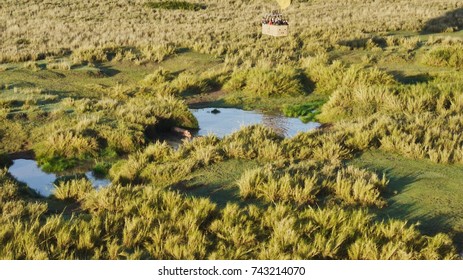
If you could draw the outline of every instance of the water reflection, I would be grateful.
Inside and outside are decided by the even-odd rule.
[[[273,129],[277,134],[287,136],[288,131],[290,126],[288,122],[287,118],[281,116],[273,115],[262,115],[262,124]]]
[[[55,181],[60,178],[55,174],[51,173],[47,173],[40,169],[40,168],[35,160],[25,159],[17,159],[13,161],[13,165],[8,169],[9,173],[13,176],[19,181],[23,182],[43,196],[46,197],[52,194],[54,189],[54,185]],[[95,188],[100,188],[106,186],[110,184],[110,180],[103,178],[99,178],[95,177],[92,171],[89,171],[84,174],[92,183]]]
[[[197,118],[200,129],[197,134],[199,136],[203,136],[212,133],[220,137],[222,137],[238,130],[243,126],[246,126],[256,124],[262,124],[273,129],[279,134],[286,137],[291,137],[295,135],[299,132],[304,132],[312,130],[320,126],[319,124],[314,122],[304,123],[297,118],[292,118],[276,115],[265,114],[254,111],[248,111],[232,108],[220,108],[218,113],[213,113],[214,108],[205,108],[203,109],[191,109],[193,115]]]

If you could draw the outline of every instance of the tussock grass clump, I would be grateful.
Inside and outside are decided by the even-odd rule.
[[[171,95],[157,95],[153,96],[141,96],[137,98],[132,98],[127,101],[127,103],[117,109],[116,115],[122,118],[125,122],[147,126],[155,126],[160,121],[165,120],[169,120],[172,126],[179,126],[189,128],[197,128],[198,124],[197,121],[189,110],[185,103]]]
[[[302,165],[293,165],[286,169],[279,169],[267,167],[246,171],[238,181],[236,182],[240,190],[240,196],[246,199],[255,197],[271,203],[293,203],[299,206],[304,205],[313,205],[327,199],[338,199],[349,205],[372,206],[383,207],[385,202],[381,197],[381,193],[387,184],[386,178],[380,179],[376,174],[349,166],[338,170],[336,176],[332,175],[333,170],[339,169],[337,167],[321,169],[321,165],[313,163]],[[317,196],[320,192],[321,196]]]
[[[43,142],[37,145],[35,151],[38,158],[52,158],[56,157],[71,158],[84,158],[87,156],[91,156],[96,154],[98,150],[98,144],[95,139],[74,133],[76,132],[67,131],[65,132],[59,132],[53,135],[51,135]]]
[[[439,163],[460,163],[462,158],[460,146],[463,142],[458,131],[461,127],[461,92],[462,86],[457,83],[450,84],[433,81],[432,83],[406,86],[392,88],[375,86],[338,90],[323,107],[319,119],[323,121],[344,120],[335,125],[337,133],[341,134],[342,145],[351,150],[359,151],[369,148],[380,148],[387,151],[397,152],[411,158],[419,159],[426,158]],[[442,123],[448,124],[442,127]]]
[[[124,184],[133,183],[137,183],[141,182],[140,174],[147,164],[147,158],[144,154],[140,153],[131,154],[127,160],[122,160],[113,165],[109,171],[109,175],[114,182],[120,182]]]
[[[219,82],[217,81],[217,77],[211,76],[213,77],[207,75],[210,74],[206,72],[200,75],[190,73],[186,72],[183,72],[173,81],[171,85],[176,94],[183,95],[191,95],[210,92],[215,89],[219,88]]]
[[[136,59],[140,64],[141,64],[147,61],[155,62],[159,62],[163,61],[169,56],[177,52],[177,48],[174,44],[170,43],[165,43],[163,44],[153,44],[139,47],[139,53],[140,53]]]
[[[53,193],[54,197],[60,200],[74,199],[75,200],[81,200],[90,192],[95,189],[94,188],[91,182],[85,178],[81,178],[83,179],[78,179],[58,182],[58,185],[56,185]]]
[[[90,63],[103,62],[108,61],[108,50],[101,48],[94,48],[88,47],[86,48],[81,48],[74,50],[71,56],[71,60],[76,64],[86,63]]]
[[[305,93],[301,80],[300,73],[295,69],[291,67],[279,67],[274,69],[268,68],[254,68],[234,73],[229,81],[223,86],[229,90],[236,91],[241,90],[245,93],[253,97],[270,97],[297,96]]]
[[[40,71],[41,69],[41,68],[38,63],[37,63],[33,61],[27,61],[29,62],[25,62],[23,65],[24,68],[34,71]]]
[[[321,114],[318,115],[318,119],[323,122],[336,121],[343,119],[349,119],[361,117],[368,117],[380,111],[383,112],[392,112],[396,111],[402,107],[399,100],[394,93],[389,88],[382,86],[370,87],[372,86],[363,86],[352,88],[345,87],[335,91],[328,101],[323,105]]]
[[[72,65],[71,64],[70,62],[66,61],[58,61],[54,62],[51,62],[47,63],[46,68],[49,69],[63,70],[67,71],[71,70]]]
[[[8,113],[5,119],[0,122],[0,140],[2,141],[2,145],[0,147],[0,152],[8,153],[17,151],[26,146],[28,141],[30,141],[29,133],[25,127],[22,123],[14,120],[9,120]]]
[[[106,140],[106,144],[108,149],[114,151],[119,154],[124,154],[128,153],[133,152],[142,147],[146,142],[146,138],[144,133],[143,128],[136,125],[131,125],[120,121],[114,124],[106,126],[99,126],[99,135]]]
[[[336,195],[348,204],[359,204],[363,206],[369,206],[374,205],[382,208],[385,204],[381,197],[381,193],[385,188],[388,182],[383,174],[382,180],[376,174],[350,166],[339,171],[338,171],[335,184],[332,186]]]
[[[163,68],[159,68],[152,73],[146,76],[142,81],[142,85],[147,86],[155,86],[159,85],[163,83],[172,81],[175,77],[171,72],[164,69]]]
[[[7,259],[220,259],[347,259],[454,259],[456,255],[449,236],[441,234],[431,237],[422,236],[415,227],[396,220],[377,222],[374,216],[364,209],[344,209],[338,206],[322,207],[296,207],[290,204],[277,203],[268,207],[228,205],[220,210],[206,198],[188,198],[177,193],[147,185],[112,185],[97,191],[92,191],[87,181],[73,181],[62,185],[62,197],[77,197],[85,214],[76,214],[71,220],[60,215],[47,214],[47,205],[22,201],[18,185],[6,176],[6,172],[0,172],[0,217],[2,244],[0,248],[0,257]],[[269,173],[272,178],[277,178]]]
[[[215,75],[209,72],[205,72],[199,75],[188,72],[183,72],[177,75],[161,68],[146,76],[141,83],[145,91],[148,89],[159,95],[181,95],[186,96],[210,92],[215,89],[219,88],[219,82],[218,80],[220,75]]]
[[[452,67],[460,69],[463,67],[463,44],[458,44],[446,46],[439,46],[435,47],[428,52],[423,58],[423,62],[428,65],[440,67]]]
[[[315,56],[306,58],[301,61],[302,66],[307,74],[308,77],[315,82],[315,91],[319,93],[330,94],[340,88],[349,88],[361,86],[371,86],[375,85],[390,86],[396,84],[394,78],[389,74],[376,68],[366,68],[360,65],[353,65],[349,67],[344,64],[339,60],[336,60],[330,63],[327,55],[323,53]]]
[[[270,128],[259,125],[251,125],[243,128],[236,132],[229,135],[225,136],[222,142],[222,147],[228,158],[249,159],[259,159],[263,161],[281,159],[283,156],[282,151],[278,145],[283,138]]]
[[[211,232],[217,237],[217,245],[216,249],[211,256],[212,259],[250,259],[256,253],[252,253],[257,245],[258,247],[260,235],[258,231],[259,226],[256,222],[260,211],[257,207],[253,206],[242,208],[235,204],[230,203],[222,210],[220,218],[216,219],[211,223],[210,228]]]
[[[265,201],[270,203],[285,202],[292,202],[298,205],[307,205],[315,203],[317,194],[321,188],[320,182],[318,182],[317,176],[311,176],[308,174],[303,175],[286,173],[282,174],[275,170],[265,169],[257,169],[255,170],[246,171],[243,175],[237,182],[237,184],[240,190],[240,196],[245,199],[254,197],[261,198]]]

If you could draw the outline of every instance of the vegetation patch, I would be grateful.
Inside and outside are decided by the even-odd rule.
[[[0,18],[13,18],[1,27],[7,36],[0,43],[0,156],[33,149],[42,168],[54,171],[95,164],[94,173],[109,174],[111,186],[95,190],[86,179],[60,180],[53,197],[41,198],[0,168],[0,259],[455,259],[461,247],[460,166],[463,162],[463,79],[460,71],[462,32],[457,19],[462,7],[456,0],[364,1],[302,1],[286,11],[292,22],[290,36],[277,38],[261,36],[257,16],[268,1],[228,1],[206,0],[199,3],[176,1],[153,1],[147,6],[111,0],[59,1],[63,5],[6,0],[0,9]],[[249,126],[221,138],[211,135],[185,140],[176,148],[155,140],[174,127],[197,129],[199,125],[183,99],[194,96],[200,100],[203,94],[218,97],[214,108],[233,105],[274,111],[284,109],[285,114],[328,123],[321,128],[285,139],[264,126]],[[68,28],[63,33],[49,28],[51,22]],[[445,34],[419,34],[423,30],[446,30]],[[208,12],[192,12],[206,7]],[[383,11],[398,11],[393,16]]]
[[[457,45],[443,46],[439,46],[434,48],[427,53],[424,57],[424,63],[432,66],[443,67],[452,67],[460,69],[463,67],[463,44],[455,44]]]
[[[439,228],[444,228],[454,233],[456,237],[460,236],[463,220],[459,214],[463,210],[460,202],[463,196],[460,184],[462,178],[461,165],[448,165],[436,164],[427,160],[411,160],[399,155],[377,151],[369,151],[354,159],[351,163],[356,166],[380,173],[384,172],[390,181],[386,195],[388,206],[377,213],[383,219],[395,218],[408,220],[413,223],[419,223],[418,227],[428,234],[435,234]],[[457,246],[463,247],[461,240],[456,240]]]
[[[41,158],[39,157],[37,161],[40,168],[44,170],[46,172],[62,172],[66,170],[70,169],[74,167],[78,164],[79,160],[75,158],[62,158],[58,157],[46,158],[48,157]]]
[[[225,85],[225,89],[235,91],[240,90],[252,97],[275,97],[296,96],[305,94],[301,76],[297,70],[289,67],[280,67],[275,69],[261,68],[253,68],[249,70],[235,72],[230,79]]]
[[[60,181],[55,187],[53,195],[56,199],[63,200],[82,200],[86,194],[94,190],[94,188],[91,182],[84,178],[80,179],[70,180],[64,181]]]
[[[288,105],[284,106],[282,112],[283,110],[284,115],[288,117],[298,117],[305,123],[316,120],[317,115],[321,113],[320,107],[326,102],[324,101],[316,101],[308,103],[297,105]]]

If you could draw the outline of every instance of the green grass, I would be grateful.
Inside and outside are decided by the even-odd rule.
[[[301,104],[284,106],[283,111],[284,115],[290,117],[298,117],[305,123],[316,120],[316,116],[320,113],[320,107],[326,102],[322,100],[318,100],[312,102]]]
[[[192,3],[184,1],[166,1],[162,2],[150,2],[146,4],[149,7],[155,9],[177,10],[183,10],[196,11],[204,9],[206,9],[206,5],[197,3]]]
[[[413,84],[423,82],[427,82],[431,76],[441,74],[450,73],[455,70],[445,65],[441,65],[437,67],[425,64],[425,59],[429,51],[434,47],[427,45],[433,41],[446,40],[455,40],[463,38],[463,31],[448,33],[434,33],[425,35],[410,31],[402,31],[398,32],[390,32],[386,34],[376,34],[385,41],[389,38],[394,38],[395,42],[394,46],[386,45],[374,48],[362,47],[351,49],[347,48],[334,50],[329,53],[331,59],[338,59],[349,65],[354,64],[365,64],[369,66],[374,66],[393,75],[399,82],[406,84]],[[419,42],[416,48],[412,50],[408,50],[402,43],[407,38],[416,38]],[[374,37],[374,34],[369,35]]]
[[[46,172],[61,172],[67,170],[76,166],[78,161],[78,160],[74,158],[69,159],[54,157],[52,158],[44,158],[39,160],[39,164],[42,170]]]
[[[463,177],[463,139],[459,136],[463,123],[462,81],[459,74],[462,49],[448,49],[463,33],[423,34],[421,26],[434,17],[457,7],[445,0],[422,2],[415,0],[394,18],[384,17],[380,11],[399,7],[394,1],[349,1],[341,4],[331,1],[302,1],[286,11],[291,19],[302,11],[309,17],[299,17],[290,36],[283,38],[263,38],[255,23],[268,1],[187,1],[149,0],[130,7],[108,1],[97,9],[87,3],[71,5],[75,15],[65,19],[75,31],[52,34],[44,30],[33,33],[5,25],[12,38],[3,42],[5,53],[0,54],[0,61],[21,62],[0,64],[0,166],[9,165],[8,154],[33,148],[36,158],[45,170],[60,171],[70,180],[60,180],[54,197],[41,198],[0,171],[0,242],[0,258],[9,259],[120,259],[310,259],[418,259],[455,258],[453,244],[463,248],[463,213],[461,184]],[[157,134],[176,126],[194,128],[198,126],[185,104],[210,107],[236,107],[283,113],[311,121],[320,110],[319,120],[333,123],[319,130],[283,140],[263,127],[247,128],[221,140],[214,137],[195,138],[175,149],[163,144],[152,144]],[[81,173],[91,169],[96,174],[112,176],[112,185],[95,191]],[[26,9],[21,21],[28,27],[45,20],[33,9]],[[451,233],[454,243],[444,234],[429,238],[400,221],[380,221],[395,218],[418,224],[424,234]],[[95,25],[94,18],[107,27],[99,33],[84,31]],[[4,15],[21,9],[6,0]],[[102,7],[113,12],[108,18],[94,15]],[[108,42],[123,42],[124,46],[104,46]],[[77,37],[82,38],[79,49],[73,43]],[[341,23],[344,14],[351,14],[347,23]],[[394,151],[402,155],[389,154],[383,151]],[[451,25],[442,30],[455,30]],[[83,23],[81,14],[88,16]]]
[[[377,151],[368,151],[350,162],[357,166],[366,168],[380,174],[385,173],[390,182],[387,188],[388,196],[388,207],[381,209],[378,214],[382,218],[397,218],[420,224],[419,228],[426,234],[434,234],[438,232],[452,232],[460,237],[463,232],[463,165],[455,165],[436,164],[426,160],[417,160],[407,159],[401,156]],[[460,238],[456,245],[462,248],[463,244]]]
[[[174,73],[179,72],[187,71],[195,74],[199,74],[205,71],[215,69],[219,69],[223,66],[222,63],[222,59],[213,57],[213,56],[207,54],[203,54],[191,51],[187,49],[180,49],[178,53],[173,55],[166,60],[159,63],[159,67]]]
[[[28,87],[26,88],[37,87],[53,94],[58,94],[60,98],[71,97],[79,98],[86,97],[99,97],[104,93],[107,88],[120,84],[129,87],[138,85],[140,80],[157,69],[162,68],[177,74],[186,71],[196,74],[212,69],[217,69],[221,64],[221,60],[208,55],[201,54],[189,51],[185,51],[175,55],[165,61],[158,63],[146,63],[142,65],[136,65],[135,63],[126,61],[119,62],[113,61],[101,63],[90,66],[86,65],[82,66],[76,66],[69,70],[52,70],[46,69],[46,60],[38,61],[38,65],[44,69],[37,71],[24,68],[22,63],[15,63],[7,64],[9,70],[0,72],[0,79],[2,84],[9,85],[10,89],[14,87]],[[8,95],[1,94],[2,98],[10,97],[10,90],[4,90]]]
[[[230,202],[239,203],[244,203],[240,198],[239,193],[239,189],[236,182],[246,170],[252,169],[258,166],[258,163],[254,161],[234,160],[229,160],[217,163],[213,165],[203,168],[192,173],[188,180],[181,182],[176,188],[186,195],[196,197],[208,197],[212,202],[216,203],[220,206],[224,206]]]
[[[13,65],[11,70],[0,72],[0,79],[5,83],[16,86],[38,87],[59,94],[61,98],[68,97],[96,97],[104,91],[102,89],[121,83],[125,85],[134,85],[158,66],[153,64],[141,66],[134,65],[133,63],[120,62],[109,62],[101,64],[97,67],[80,66],[71,70],[50,70],[46,69],[35,72],[31,70],[22,68],[18,65]],[[104,74],[105,71],[112,74]]]

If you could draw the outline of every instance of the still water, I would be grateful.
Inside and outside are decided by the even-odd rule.
[[[272,115],[254,111],[248,111],[232,108],[222,108],[218,109],[210,108],[202,109],[191,109],[193,115],[197,118],[200,129],[195,135],[198,136],[204,136],[211,133],[219,137],[223,137],[238,130],[244,126],[259,124],[269,127],[279,134],[285,137],[292,137],[301,132],[307,132],[319,127],[319,124],[314,122],[304,123],[297,118],[291,118],[278,115]],[[40,194],[46,197],[52,194],[54,189],[54,183],[60,177],[55,174],[42,171],[35,160],[25,159],[17,159],[13,161],[13,165],[9,168],[9,172],[18,180],[25,183]],[[92,171],[89,171],[84,174],[92,183],[95,188],[100,188],[110,184],[110,180],[95,177]],[[177,140],[173,142],[176,146],[181,143]]]
[[[13,161],[13,165],[9,169],[9,173],[13,176],[19,181],[26,183],[29,187],[33,189],[43,196],[46,197],[52,194],[54,189],[54,182],[60,177],[55,174],[51,173],[47,173],[40,169],[35,160],[25,159],[17,159]],[[110,180],[95,177],[92,171],[85,172],[85,175],[89,181],[91,181],[95,188],[100,188],[106,186],[110,184]]]
[[[279,134],[286,137],[293,137],[299,132],[306,132],[317,128],[321,125],[315,122],[303,123],[300,119],[287,117],[279,115],[272,115],[254,111],[248,111],[232,108],[221,108],[217,109],[211,108],[205,108],[203,109],[190,109],[195,117],[197,118],[200,128],[196,135],[199,136],[204,136],[210,133],[212,133],[219,137],[222,137],[238,130],[243,126],[246,126],[256,124],[262,124],[273,129]],[[218,112],[213,110],[218,110]]]

